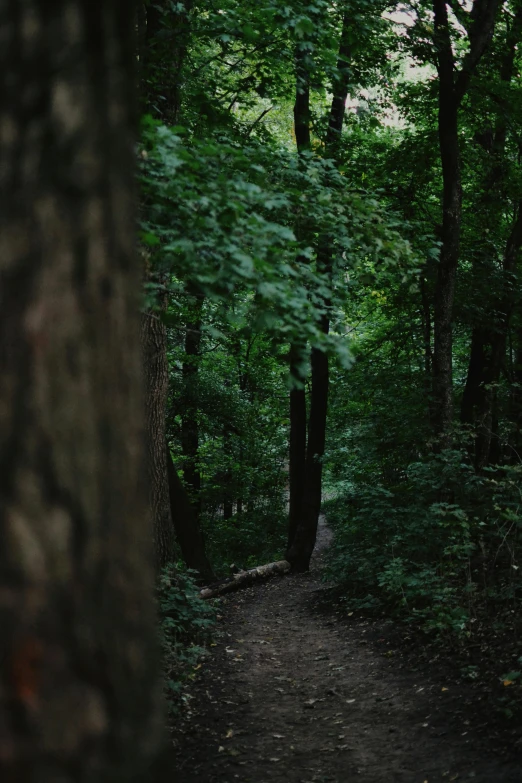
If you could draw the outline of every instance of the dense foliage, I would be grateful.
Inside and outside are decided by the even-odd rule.
[[[199,666],[200,658],[206,654],[208,646],[212,641],[212,635],[215,624],[215,610],[209,603],[202,600],[191,574],[171,567],[163,570],[158,579],[157,593],[160,633],[166,687],[171,707],[175,709],[183,698],[182,684],[193,675]]]
[[[327,352],[330,395],[325,455],[313,457],[324,465],[328,517],[336,532],[327,575],[341,586],[351,608],[389,611],[442,636],[470,638],[478,627],[518,628],[522,588],[518,560],[521,524],[522,328],[520,305],[519,253],[522,240],[520,53],[522,6],[519,2],[434,3],[348,2],[223,2],[218,8],[187,1],[155,4],[155,38],[144,63],[145,118],[140,156],[142,249],[158,275],[147,283],[150,301],[159,290],[168,292],[168,307],[160,315],[167,327],[170,386],[167,432],[171,450],[206,536],[208,551],[218,574],[281,557],[285,550],[289,476],[289,389],[299,389],[314,406],[314,354]],[[336,95],[344,99],[340,129],[333,133]]]

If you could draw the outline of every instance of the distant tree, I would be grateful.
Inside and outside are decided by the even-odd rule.
[[[474,0],[471,10],[462,18],[468,37],[469,49],[459,69],[453,52],[452,30],[448,8],[451,4],[441,0],[433,0],[435,60],[438,74],[439,99],[438,116],[438,128],[443,181],[441,249],[434,300],[433,390],[435,407],[435,424],[442,444],[448,446],[451,441],[450,435],[453,419],[453,327],[455,288],[459,261],[462,224],[462,195],[461,152],[459,138],[459,124],[462,102],[468,91],[472,79],[492,37],[500,0]]]
[[[306,402],[304,388],[294,388],[290,394],[290,498],[288,546],[286,555],[295,571],[307,571],[315,546],[322,499],[322,461],[325,449],[330,374],[328,357],[325,351],[315,348],[311,352],[311,394],[308,426],[306,430]],[[332,92],[325,143],[325,156],[338,162],[338,148],[342,135],[349,85],[351,49],[350,44],[353,21],[349,13],[344,12],[340,37],[337,70],[333,77]],[[302,73],[302,64],[297,56],[296,61],[297,87],[294,111],[296,140],[299,154],[311,147],[309,122],[310,108],[309,76]],[[322,235],[318,252],[318,268],[331,283],[333,270],[332,252],[328,235]],[[320,329],[327,335],[330,330],[330,318],[331,302],[328,294],[323,299],[324,311],[320,320]]]
[[[158,723],[157,652],[152,594],[151,539],[146,513],[138,319],[141,269],[136,257],[133,217],[134,94],[134,7],[126,0],[107,0],[102,4],[79,0],[5,0],[0,4],[2,112],[0,138],[0,310],[0,575],[0,777],[5,783],[132,780],[155,748]]]

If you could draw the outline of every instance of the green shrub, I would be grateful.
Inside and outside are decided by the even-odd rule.
[[[327,505],[327,515],[336,532],[328,563],[328,577],[337,582],[346,593],[353,608],[387,610],[412,622],[419,622],[426,631],[459,634],[469,632],[469,621],[478,616],[495,615],[500,605],[509,606],[512,621],[516,621],[522,595],[522,585],[516,560],[522,525],[522,504],[519,487],[520,466],[504,466],[477,475],[466,461],[465,453],[456,450],[430,456],[407,467],[404,481],[393,487],[346,484],[344,492]]]
[[[174,708],[176,704],[176,697],[180,698],[183,685],[202,656],[206,654],[208,645],[211,641],[216,618],[216,611],[212,604],[201,599],[196,585],[190,571],[182,571],[173,565],[163,569],[158,580],[157,593],[160,635],[163,654],[163,663],[166,689],[170,704]]]

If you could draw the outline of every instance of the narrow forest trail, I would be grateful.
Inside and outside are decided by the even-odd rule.
[[[426,672],[415,671],[407,659],[380,639],[379,624],[348,622],[325,603],[326,589],[317,578],[320,557],[316,559],[310,575],[276,579],[227,598],[223,614],[223,634],[210,661],[206,662],[191,691],[190,714],[177,724],[176,735],[177,783],[262,783],[266,781],[300,783],[385,783],[441,783],[472,780],[476,783],[522,783],[522,764],[488,753],[465,691],[447,683],[433,666]],[[329,530],[322,525],[320,543],[324,547],[328,540]]]

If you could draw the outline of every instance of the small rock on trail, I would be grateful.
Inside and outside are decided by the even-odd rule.
[[[522,764],[490,754],[459,700],[463,696],[447,686],[434,669],[422,673],[412,670],[396,650],[382,651],[377,624],[355,622],[347,625],[345,618],[324,606],[326,591],[318,579],[318,557],[311,574],[276,579],[225,599],[222,628],[224,633],[191,690],[190,710],[176,725],[174,739],[177,759],[174,779],[179,783],[265,783],[349,783],[446,783],[450,781],[481,783],[522,783]],[[321,524],[318,552],[329,543],[329,530]]]

